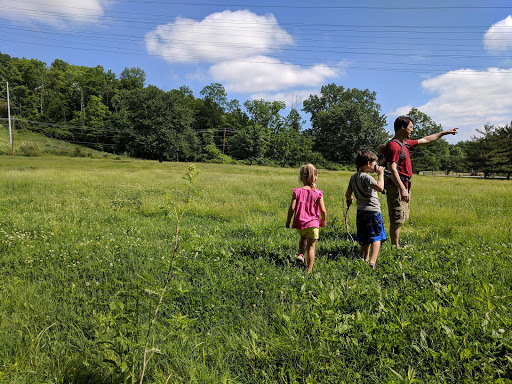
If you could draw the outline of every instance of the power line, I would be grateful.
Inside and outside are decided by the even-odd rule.
[[[216,30],[235,31],[239,33],[245,30],[254,32],[254,27],[258,27],[258,31],[260,35],[264,32],[269,32],[273,34],[277,31],[284,31],[280,26],[300,27],[302,31],[296,31],[295,34],[304,34],[309,35],[309,31],[313,30],[317,31],[334,32],[392,33],[426,33],[431,34],[435,33],[464,34],[482,34],[482,29],[486,29],[490,26],[436,26],[428,25],[424,26],[412,25],[368,25],[346,24],[327,24],[305,23],[278,23],[253,22],[249,21],[239,22],[230,20],[229,23],[224,21],[208,21],[208,26],[215,26]],[[132,30],[133,24],[150,25],[155,25],[155,23],[170,23],[166,21],[160,19],[144,19],[137,15],[137,17],[131,18],[106,16],[102,18],[102,25],[113,25],[111,23],[124,23],[129,22]],[[60,17],[64,16],[61,12],[34,10],[25,12],[21,11],[17,8],[14,8],[13,14],[28,16],[35,14],[45,17],[51,16]],[[496,26],[494,27],[505,32],[509,31],[512,27],[504,26]],[[167,16],[171,19],[177,19],[177,16]],[[201,22],[192,18],[187,18],[199,23]],[[9,9],[7,6],[3,9]]]
[[[234,25],[240,27],[247,28],[252,25],[260,27],[265,26],[270,26],[272,30],[276,29],[281,30],[280,26],[303,27],[314,27],[316,30],[318,27],[341,28],[356,28],[369,29],[383,28],[387,29],[392,28],[401,30],[408,29],[415,30],[424,29],[429,30],[442,28],[447,30],[476,29],[488,28],[488,25],[444,25],[440,26],[411,24],[411,25],[396,24],[390,25],[356,24],[341,24],[282,22],[278,23],[274,21],[270,22],[262,20],[256,21],[250,21],[246,20],[242,21],[231,20],[228,22],[220,20],[208,20],[208,25],[230,26]],[[124,14],[133,15],[133,17],[118,17],[106,16],[102,17],[102,24],[106,21],[118,21],[139,22],[145,24],[159,22],[162,18],[169,19],[185,19],[192,20],[199,23],[205,20],[194,17],[188,17],[181,15],[168,15],[162,14],[156,15],[137,12],[136,13],[116,11],[116,14]],[[32,15],[68,17],[73,18],[74,15],[56,11],[23,8],[17,7],[3,7],[4,10],[12,10],[14,14],[27,15]],[[494,26],[496,28],[507,31],[511,27],[504,25]],[[151,16],[153,18],[143,18],[142,15]],[[66,7],[73,9],[86,9],[75,7]],[[291,6],[291,8],[301,8],[297,6]],[[63,5],[58,8],[67,8]],[[75,15],[83,17],[87,15]],[[315,5],[314,9],[319,9]],[[98,18],[95,15],[94,19]]]
[[[281,51],[301,52],[306,53],[311,52],[349,55],[396,56],[395,52],[389,52],[389,48],[371,48],[365,51],[347,50],[327,50],[319,49],[315,50],[295,48],[283,48]],[[478,54],[468,55],[456,54],[428,53],[428,57],[460,58],[467,59],[488,58],[488,55],[476,55]],[[163,57],[170,57],[184,59],[211,60],[211,57],[204,55],[186,55],[170,54],[168,55],[157,55]],[[220,44],[217,46],[207,47],[211,49],[202,48],[201,52],[219,53],[218,46],[225,47],[232,47],[228,44]],[[122,48],[117,48],[120,53],[148,54],[144,51],[126,50]],[[179,48],[179,51],[190,52],[196,52],[193,46],[200,46],[197,44],[190,44],[192,47]],[[99,45],[95,43],[82,43],[82,44],[96,47],[113,49],[112,47],[104,45]],[[434,52],[470,52],[472,51],[447,49],[445,50],[438,50]],[[424,49],[416,53],[409,51],[409,56],[418,55],[425,55],[425,51],[429,51]],[[280,55],[280,57],[290,59],[303,58],[296,56],[288,56]],[[508,59],[510,56],[492,56],[496,59]],[[55,46],[59,47],[75,49],[83,49],[80,47]],[[388,64],[407,64],[402,60],[396,63],[385,63]],[[413,65],[427,65],[432,66],[431,64],[411,63]],[[7,40],[13,42],[20,43],[20,40]],[[22,42],[28,44],[36,44],[41,45],[40,43]],[[316,60],[322,60],[322,58],[315,57]],[[239,61],[244,61],[246,60],[233,59]],[[49,44],[44,44],[48,46],[54,46]],[[440,64],[433,64],[436,66]],[[233,47],[237,47],[235,44]]]
[[[302,48],[285,48],[290,44],[279,44],[272,47],[272,50],[287,51],[313,52],[338,53],[334,48],[339,48],[346,49],[346,46],[331,46],[330,50],[308,49],[306,48],[318,48],[318,45],[312,46],[302,46]],[[135,36],[124,35],[106,36],[98,34],[94,34],[98,37],[87,37],[88,42],[94,38],[101,41],[124,42],[126,41],[131,42],[133,41],[142,43],[141,37]],[[187,47],[201,46],[206,43],[210,43],[211,41],[193,39],[193,41],[184,39],[167,38],[152,39],[155,41],[169,43],[186,43]],[[247,44],[241,44],[222,42],[217,42],[214,47],[247,48]],[[434,52],[472,52],[472,50],[449,48],[451,49],[435,49]],[[0,26],[0,28],[4,28],[10,30],[19,30],[38,34],[42,31],[36,31],[28,29],[12,27]],[[259,47],[267,49],[267,45],[255,43],[249,48]],[[403,47],[403,43],[391,42],[386,45],[393,45]],[[83,33],[78,31],[74,33],[76,37],[83,38]],[[371,42],[358,42],[358,44],[379,44],[373,41]],[[369,49],[384,50],[389,48],[373,47]],[[429,45],[423,44],[419,47],[424,51],[424,47]],[[343,41],[354,43],[351,39]],[[474,47],[470,45],[461,45],[464,47]],[[430,44],[430,46],[439,46],[439,44]],[[480,45],[473,48],[480,50]],[[462,47],[458,43],[456,47]],[[91,35],[90,31],[87,35]],[[478,40],[480,44],[482,41]],[[70,34],[68,30],[68,35]]]
[[[423,33],[421,30],[426,29],[429,34],[447,32],[438,29],[455,29],[455,33],[482,33],[479,31],[459,31],[460,28],[468,29],[481,28],[477,26],[466,26],[462,27],[450,26],[408,26],[392,25],[378,26],[349,24],[341,25],[331,25],[326,26],[338,28],[343,27],[349,27],[350,29],[341,29],[341,31],[351,31],[379,33],[379,36],[372,36],[372,39],[379,38],[388,38],[380,35],[385,32],[390,33],[409,33],[405,38],[409,39],[416,38],[421,39],[436,40],[431,37],[426,37],[410,36],[412,31]],[[394,53],[389,52],[389,48],[373,47],[368,47],[365,51],[349,49],[343,46],[339,49],[318,49],[318,44],[314,46],[317,49],[307,49],[310,47],[294,48],[286,48],[286,43],[279,46],[266,49],[263,51],[274,51],[279,47],[279,52],[320,53],[346,55],[395,56]],[[177,58],[179,62],[185,62],[191,60],[223,62],[215,57],[202,54],[188,55],[187,52],[195,52],[194,47],[201,47],[201,41],[190,42],[190,41],[179,39],[174,39],[158,38],[158,42],[162,42],[177,43],[181,42],[186,43],[185,47],[180,47],[185,54],[164,55],[160,54],[156,55],[165,59],[170,57]],[[487,59],[489,56],[473,54],[469,55],[461,54],[453,54],[459,52],[472,52],[471,50],[451,49],[444,50],[442,49],[433,50],[437,54],[432,54],[432,50],[424,51],[426,44],[422,43],[420,47],[421,51],[413,52],[409,51],[411,55],[416,54],[432,58],[469,59]],[[414,65],[414,69],[421,65],[432,67],[449,68],[453,65],[414,63],[388,63],[376,61],[372,61],[371,64],[385,64],[400,65],[402,68],[393,68],[393,70],[415,73],[439,73],[439,71],[410,69],[402,67],[405,66]],[[90,43],[90,38],[86,42],[80,43],[86,45],[94,44],[94,47],[107,48],[111,54],[113,52],[124,54],[146,55],[147,51],[138,51],[106,45],[101,45]],[[126,40],[133,41],[142,37],[116,34],[118,35],[101,36],[102,41],[120,42]],[[105,52],[105,50],[99,49],[81,48],[74,46],[44,44],[47,46],[52,46],[57,48],[90,50],[98,52]],[[240,48],[240,45],[229,43],[218,43],[212,47],[215,53],[219,53],[219,47]],[[15,43],[44,45],[39,43],[16,40],[3,39]],[[385,71],[388,68],[376,68],[360,66],[358,67],[349,67],[356,69],[369,69]],[[288,25],[296,25],[319,26],[322,24],[306,23],[288,23]],[[278,55],[286,59],[304,59],[300,57]],[[295,65],[288,63],[278,63],[260,62],[265,64],[284,65]],[[368,42],[344,40],[356,44],[368,44]],[[494,56],[493,59],[508,59],[508,56]],[[87,33],[89,37],[93,32],[75,31],[81,34]],[[318,64],[302,64],[300,63],[296,65],[309,66],[314,66]],[[252,63],[258,63],[253,60],[237,60]],[[50,14],[59,14],[55,12],[37,11]],[[140,16],[136,19],[130,19],[130,21],[141,21]],[[336,68],[339,66],[327,65],[326,67]],[[38,31],[33,31],[25,29],[25,31],[38,33]],[[16,30],[15,27],[3,27],[8,29],[10,28]],[[260,45],[261,48],[268,48],[264,45]],[[451,40],[448,38],[443,38],[444,41]],[[253,37],[257,35],[246,35],[249,37]],[[202,48],[201,52],[208,51]],[[398,44],[394,42],[386,44]],[[440,52],[447,52],[450,54],[445,54]],[[314,57],[318,60],[313,54],[309,57]],[[454,41],[462,39],[452,39]],[[445,7],[436,7],[440,9]],[[473,39],[467,39],[469,42]],[[257,46],[257,43],[251,46]],[[58,41],[54,37],[54,41]],[[24,30],[19,28],[17,30]]]
[[[355,31],[369,33],[406,33],[410,35],[411,30],[418,32],[419,30],[426,29],[425,33],[446,33],[447,31],[438,29],[449,29],[448,33],[476,33],[481,34],[482,32],[478,30],[474,31],[461,31],[461,29],[465,29],[484,28],[485,26],[480,27],[478,26],[424,26],[410,25],[406,26],[400,25],[386,25],[382,26],[368,25],[344,24],[346,25],[328,25],[309,23],[283,23],[280,25],[302,26],[301,31],[304,26],[310,26],[318,30],[319,27],[326,28],[324,27],[342,28],[344,29],[338,29],[343,32],[350,32]],[[128,21],[131,23],[144,21],[138,13],[136,18],[125,19],[108,17],[108,20],[124,21]],[[31,14],[34,12],[44,15],[62,15],[62,13],[56,12],[36,10],[36,11],[33,10],[26,14]],[[240,24],[235,29],[237,32],[251,25],[251,21]],[[237,25],[237,21],[231,21],[228,30],[233,31],[232,25]],[[253,23],[258,26],[261,33],[261,26],[270,23]],[[226,22],[219,22],[220,28],[226,28]],[[272,28],[271,31],[275,30],[276,23],[271,23]],[[155,20],[149,20],[146,22],[154,24]],[[435,8],[442,9],[446,7],[426,7],[429,8]],[[66,8],[70,8],[81,9],[81,8],[67,6]],[[166,39],[159,38],[159,41],[166,41]],[[13,8],[19,12],[19,7]],[[341,8],[355,8],[353,7],[338,7]],[[247,37],[252,37],[256,35],[247,35]],[[368,7],[377,9],[380,7]],[[102,20],[102,24],[105,24],[105,20]],[[510,28],[505,26],[504,25],[503,29]],[[458,8],[469,8],[467,7],[455,7]],[[209,25],[216,22],[209,22]],[[282,30],[279,26],[277,30]],[[228,35],[232,37],[232,32]],[[350,29],[345,28],[350,26]],[[137,37],[136,38],[141,39],[141,37]],[[171,40],[174,42],[177,40]]]
[[[324,49],[319,49],[313,50],[305,48],[283,48],[279,47],[281,51],[301,52],[306,53],[310,52],[319,53],[348,55],[395,56],[397,54],[389,52],[389,48],[369,47],[365,51],[357,50],[349,50],[345,47],[340,48],[344,50]],[[46,44],[15,40],[4,39],[4,41],[9,41],[17,43],[53,46],[58,48],[90,50],[100,52],[105,52],[104,50],[96,48],[108,48],[110,53],[114,52],[129,54],[146,55],[147,51],[138,51],[104,45],[100,45],[86,42],[81,44],[94,45],[95,49],[89,49],[82,47]],[[407,65],[414,65],[414,69],[421,65],[432,67],[450,68],[450,65],[417,63],[405,63],[403,60],[398,63],[391,63],[372,61],[371,64],[386,64],[399,65],[403,68],[393,68],[393,70],[405,71],[415,73],[439,73],[431,70],[410,70],[402,66]],[[439,57],[455,59],[486,59],[489,57],[485,55],[441,54],[432,54],[430,50],[421,49],[417,54],[428,57]],[[180,61],[192,60],[219,61],[215,58],[204,55],[176,55],[157,55],[164,58],[169,57],[181,59]],[[200,42],[191,43],[185,40],[175,39],[159,39],[159,41],[170,42],[187,42],[186,47],[181,51],[194,51],[194,46],[200,46]],[[102,41],[107,40],[115,42],[122,41],[121,39],[125,39],[129,41],[134,41],[130,38],[137,38],[136,36],[116,35],[119,39],[110,37],[102,38]],[[241,45],[225,43],[218,43],[213,49],[219,53],[218,47],[225,47],[234,48],[239,47]],[[433,52],[447,52],[451,53],[464,52],[471,52],[471,50],[447,49],[449,50],[436,50]],[[387,68],[372,68],[359,66],[354,69],[364,69],[387,70]],[[278,63],[260,62],[265,64],[288,65],[295,65],[288,63]],[[293,56],[285,56],[281,55],[280,57],[287,59],[304,58]],[[494,56],[494,59],[508,59],[508,56]],[[308,66],[314,66],[318,64],[303,64],[299,63],[297,65]],[[254,63],[257,61],[251,60],[237,60],[247,62]],[[327,65],[325,67],[337,68],[337,66]],[[415,52],[409,51],[411,57]],[[424,48],[425,44],[421,44],[420,48]],[[318,60],[318,57],[310,55]],[[14,28],[12,27],[3,27],[6,28]],[[87,41],[91,41],[89,37]]]
[[[79,29],[68,28],[65,35],[77,35],[80,37],[95,35],[102,38],[118,41],[125,40],[135,40],[140,41],[146,38],[145,36],[129,34],[118,34],[109,32],[107,36],[101,32],[91,31]],[[409,34],[403,38],[410,40],[438,40],[430,35],[433,31],[411,31],[407,30],[393,31],[388,30],[387,33],[401,32]],[[8,25],[4,24],[0,26],[8,30],[32,32],[39,34],[43,32],[50,34],[55,31],[49,27],[44,27],[32,28]],[[211,41],[211,39],[207,40],[200,40],[203,35],[195,34],[192,39],[167,38],[159,36],[157,40],[168,42],[195,42],[202,43]],[[382,35],[383,31],[379,30],[371,31],[365,26],[363,26],[364,30],[350,29],[341,30],[341,32],[366,32],[379,33],[379,35],[372,35],[371,38],[383,39],[390,38]],[[482,31],[470,32],[473,33],[478,33],[479,37],[474,39],[448,38],[451,41],[473,41],[481,43],[480,35]],[[239,28],[235,28],[229,27],[229,34],[216,33],[215,36],[232,36],[233,31],[241,32]],[[283,47],[291,45],[289,42],[285,43],[276,42],[276,47]],[[257,34],[241,35],[243,37],[247,37],[251,38],[261,36],[261,32]],[[411,33],[418,34],[429,34],[430,37],[419,37],[411,36]],[[369,36],[348,35],[349,37],[360,38],[365,38]],[[496,38],[496,41],[507,41],[510,39],[504,38]],[[300,39],[300,41],[318,41],[315,39]],[[437,31],[437,33],[450,33],[446,31]],[[308,32],[305,36],[311,36]],[[262,44],[255,43],[257,46]],[[512,33],[512,27],[509,28]],[[344,40],[348,42],[353,40]],[[315,28],[316,32],[319,29]],[[347,35],[342,36],[347,37]]]
[[[50,122],[45,122],[32,120],[21,118],[14,117],[11,119],[18,121],[22,121],[28,123],[49,126],[54,127],[65,128],[71,131],[74,130],[80,130],[82,133],[84,130],[88,130],[92,132],[101,132],[101,131],[96,128],[88,126],[78,126],[66,124]],[[227,128],[206,128],[202,129],[192,130],[197,133],[226,132],[230,133],[238,131],[233,129]],[[106,129],[102,132],[106,133],[119,133],[126,132],[126,130]],[[9,118],[0,118],[1,121],[7,121]]]
[[[345,47],[340,47],[345,50],[323,49],[314,50],[301,48],[283,48],[279,51],[292,52],[302,52],[306,53],[310,52],[331,54],[356,55],[369,55],[376,56],[380,55],[397,56],[393,53],[389,53],[389,48],[381,48],[369,47],[364,50],[349,50]],[[473,59],[482,58],[488,58],[488,56],[472,54],[472,55],[454,54],[461,52],[473,52],[470,50],[457,50],[459,49],[436,50],[433,52],[446,52],[455,53],[450,55],[442,53],[436,54],[432,54],[430,49],[422,49],[418,52],[410,51],[408,57],[413,56],[415,53],[422,56],[433,57],[442,57],[462,59],[473,58]],[[83,45],[90,45],[101,48],[109,48],[109,53],[114,49],[120,53],[146,55],[146,51],[140,50],[136,51],[105,45],[99,45],[95,43],[91,43],[90,38],[84,43],[80,43]],[[188,59],[203,60],[214,60],[204,55],[175,55],[158,55],[164,58],[171,57],[184,60]],[[390,64],[422,66],[422,65],[445,67],[448,65],[444,64],[406,63],[401,56],[400,62],[395,63],[381,62],[373,60],[372,63],[377,64]],[[188,45],[184,48],[180,47],[180,50],[185,52],[190,51],[195,52],[194,47],[199,44],[193,43]],[[82,49],[76,46],[71,47],[63,45],[58,45],[46,44],[44,45],[73,49]],[[17,43],[34,44],[41,44],[30,41],[14,40],[9,40]],[[231,44],[217,44],[217,47],[240,47],[239,45]],[[302,58],[294,56],[280,55],[281,58],[287,59]],[[508,59],[508,56],[495,56],[496,59]],[[326,60],[315,56],[311,56],[318,60]],[[220,49],[212,47],[217,54]],[[96,51],[104,51],[100,49],[93,49]],[[489,67],[487,66],[473,66],[474,67]],[[60,39],[54,39],[56,42]],[[365,60],[365,63],[369,61]]]
[[[320,45],[312,46],[303,46],[299,49],[291,48],[284,48],[286,45],[278,45],[272,51],[290,51],[335,53],[340,52],[335,49],[347,49],[347,46],[343,46],[331,45],[329,50],[318,49]],[[143,42],[135,36],[114,38],[107,35],[104,39],[101,35],[96,36],[88,36],[84,38],[87,42],[83,44],[98,46],[96,43],[91,43],[91,40],[118,42]],[[433,50],[425,47],[433,46],[437,47],[439,44],[426,44],[422,43],[420,47],[420,52],[433,52],[472,52],[476,49],[481,50],[480,46],[465,45],[457,44],[457,47],[474,47],[474,49],[435,49]],[[181,39],[161,39],[159,40],[169,43],[186,43],[187,46],[195,47],[210,42],[197,40],[193,42]],[[378,44],[380,47],[363,47],[366,49],[375,49],[380,50],[385,49],[389,50],[389,46],[395,46],[403,48],[403,43],[395,42],[386,43],[386,48],[379,48],[383,45],[373,41],[372,42],[364,41],[358,43],[358,47],[362,44]],[[216,43],[215,47],[243,48],[247,45],[228,43]],[[339,41],[338,39],[337,43],[350,43],[354,44],[354,41],[347,40]],[[61,39],[52,39],[55,41],[69,42],[67,40]],[[254,44],[253,46],[265,48],[265,46],[257,44]],[[25,30],[25,31],[37,33],[37,31],[33,31]],[[77,37],[81,38],[84,36],[79,36],[77,32]],[[401,63],[403,63],[403,57],[401,57]]]
[[[106,147],[113,147],[119,144],[114,143],[94,142],[80,140],[76,140],[68,138],[64,138],[60,136],[57,132],[40,131],[36,132],[39,133],[46,137],[57,140],[63,141],[74,144],[93,146]],[[20,121],[32,124],[37,124],[49,126],[54,126],[68,128],[81,128],[81,127],[59,124],[42,122],[19,118],[15,118],[12,120]],[[236,130],[220,128],[215,129],[208,129],[193,131],[197,133],[204,131],[215,132],[224,133],[222,132],[230,133],[237,132]],[[202,144],[198,143],[194,144],[202,148],[204,148],[209,145],[214,145],[219,148],[222,148],[223,144],[226,149],[228,147],[228,143],[221,144],[213,143]],[[228,138],[228,136],[220,135],[209,136],[212,139],[220,139],[225,137]],[[6,118],[0,118],[0,121],[4,121],[9,120]],[[105,136],[99,136],[99,138],[105,138]],[[93,130],[95,128],[89,128]],[[124,132],[123,130],[118,132]]]
[[[409,5],[405,7],[389,6],[352,6],[330,5],[320,5],[320,4],[308,6],[296,5],[288,5],[272,3],[271,4],[251,3],[204,3],[182,2],[147,0],[143,4],[181,5],[194,6],[236,7],[274,8],[299,9],[339,9],[384,10],[409,10],[413,11],[418,10],[433,10],[454,9],[461,10],[465,9],[469,10],[494,9],[511,9],[512,7],[508,6],[451,6],[447,5],[439,6],[419,6]],[[49,5],[49,3],[39,2],[24,1],[24,3],[42,5],[40,4]],[[67,8],[94,10],[92,8],[61,6]],[[123,3],[141,3],[137,0],[124,0]]]
[[[92,147],[115,147],[117,144],[112,143],[94,142],[62,138],[58,133],[54,132],[42,131],[41,134],[46,137],[57,140],[63,141],[74,144],[85,145]],[[230,147],[229,142],[218,143],[214,142],[209,142],[207,143],[195,143],[194,146],[204,149],[208,146],[214,145],[219,150],[224,147],[224,149]],[[221,128],[217,128],[215,129],[205,129],[202,131],[227,132],[237,132],[236,130]],[[53,125],[50,123],[40,122],[24,119],[16,118],[16,120],[21,121],[38,124],[49,125]],[[322,145],[333,145],[338,143],[332,140],[328,140],[322,139]],[[301,133],[302,137],[314,140],[316,136],[309,134]],[[211,139],[220,139],[224,137],[224,135],[214,135]],[[271,137],[277,135],[280,133],[268,132]],[[425,155],[424,153],[417,154],[421,157]],[[0,118],[0,120],[6,120],[6,118]],[[422,149],[422,153],[426,151]]]
[[[438,29],[455,30],[455,33],[481,33],[481,28],[488,28],[488,26],[456,26],[452,25],[444,26],[436,26],[428,25],[424,26],[416,25],[377,25],[335,24],[301,23],[283,22],[281,23],[260,21],[256,22],[247,21],[239,22],[230,19],[229,23],[224,21],[214,20],[208,20],[208,25],[213,25],[218,24],[218,27],[227,27],[230,31],[235,24],[236,30],[245,29],[254,29],[250,26],[258,26],[261,31],[262,27],[269,26],[271,31],[283,29],[279,26],[311,27],[318,31],[318,28],[356,28],[354,29],[341,29],[341,31],[350,31],[362,29],[362,32],[389,32],[390,28],[397,30],[390,32],[407,32],[424,29],[430,33],[445,33],[448,31],[432,31]],[[104,16],[101,19],[103,26],[107,22],[124,22],[148,24],[152,24],[161,22],[162,17],[173,19],[189,19],[200,22],[194,18],[172,15],[151,15],[159,18],[145,19],[141,17],[142,13],[136,12],[133,18]],[[26,9],[18,7],[4,7],[4,11],[11,9],[14,14],[30,16],[35,14],[41,16],[69,17],[73,18],[73,15],[55,11],[43,10]],[[507,26],[496,26],[494,27],[506,31],[511,28]],[[59,8],[86,9],[84,8],[60,6]],[[478,29],[475,31],[463,32],[461,29]],[[75,17],[86,17],[86,15],[76,15]],[[301,8],[298,6],[290,6],[290,8]],[[120,13],[133,14],[128,12],[116,12]],[[378,30],[383,27],[385,30]],[[377,7],[370,9],[380,9]]]
[[[430,74],[442,74],[453,69],[455,63],[437,64],[403,62],[403,55],[400,62],[375,61],[372,57],[387,56],[397,56],[388,46],[403,46],[402,39],[429,41],[438,41],[437,37],[424,37],[424,33],[430,35],[444,33],[468,35],[476,33],[481,34],[480,28],[488,28],[484,26],[381,25],[293,23],[254,23],[248,22],[240,24],[235,21],[231,23],[236,31],[252,31],[251,25],[272,27],[268,31],[282,30],[280,25],[296,26],[301,28],[310,27],[316,30],[320,27],[327,32],[352,32],[373,34],[369,36],[357,36],[343,35],[355,38],[390,39],[390,34],[400,34],[400,42],[385,42],[386,46],[360,48],[361,44],[374,44],[376,42],[344,40],[348,43],[352,43],[356,48],[340,46],[321,49],[317,43],[314,47],[287,48],[287,44],[282,44],[263,51],[274,52],[279,48],[277,54],[280,59],[298,59],[303,61],[298,63],[274,62],[262,61],[248,58],[240,59],[233,58],[220,60],[214,55],[208,55],[208,49],[202,49],[197,53],[195,47],[201,47],[201,40],[192,42],[182,39],[158,38],[158,42],[171,43],[186,43],[181,54],[154,54],[164,59],[176,58],[178,63],[195,60],[220,63],[234,60],[247,63],[301,67],[314,67],[318,65],[328,68],[340,69],[340,65],[308,63],[304,61],[313,59],[318,61],[329,60],[318,56],[318,54],[327,54],[346,55],[352,64],[345,68],[353,70],[367,70]],[[148,55],[147,51],[94,43],[90,40],[96,39],[109,42],[130,42],[139,40],[142,45],[142,37],[122,34],[111,34],[104,36],[95,32],[69,29],[67,34],[86,34],[86,42],[80,42],[81,46],[69,46],[65,44],[75,44],[63,39],[52,39],[65,43],[61,45],[4,38],[3,41],[21,44],[41,45],[59,48],[133,55]],[[473,53],[472,49],[464,50],[459,43],[454,49],[424,49],[428,44],[421,43],[418,50],[408,50],[408,56],[418,55],[430,59],[444,58],[456,60],[479,59],[488,59],[489,55],[467,54],[463,53]],[[270,6],[292,8],[339,9],[430,9],[436,10],[451,9],[493,9],[510,7],[471,7],[431,6],[411,7],[327,6],[318,5],[305,7],[274,4]],[[131,22],[154,23],[156,19],[143,19],[137,12],[137,17],[109,17],[101,18],[105,25],[111,22]],[[226,42],[211,45],[211,53],[226,53],[222,48],[241,48],[241,45]],[[510,76],[503,73],[475,72],[462,72],[468,76]],[[63,16],[62,12],[38,10],[34,13],[41,16]],[[33,11],[18,7],[4,7],[24,15],[31,15]],[[196,5],[208,5],[201,3],[160,2],[154,0],[155,4],[175,5],[179,4]],[[443,41],[481,41],[481,39],[449,38],[443,37]],[[7,30],[41,33],[34,30],[3,26]],[[309,54],[307,58],[299,56],[284,55],[280,52],[295,52],[299,54]],[[494,55],[493,60],[509,60],[509,55]],[[234,29],[219,22],[220,29],[226,31]],[[471,69],[489,67],[489,65],[471,65]],[[93,9],[68,6],[62,7],[73,9]],[[248,38],[258,36],[254,34],[246,34]],[[381,67],[386,65],[393,65],[393,68]],[[215,7],[223,4],[207,4]],[[121,13],[131,15],[136,13],[123,12]],[[314,41],[308,38],[300,41]],[[48,3],[33,2],[40,5]],[[352,57],[361,57],[360,61]],[[87,45],[95,47],[87,49]],[[363,59],[370,56],[369,60]]]
[[[243,63],[301,67],[322,67],[334,69],[341,69],[340,65],[295,63],[264,61],[252,59],[224,59],[222,60],[214,60],[218,63],[235,61]],[[392,67],[388,68],[364,66],[351,66],[346,69],[384,71],[414,73],[435,74],[444,74],[449,69],[443,70],[439,69],[435,70],[418,70],[403,68]],[[97,52],[103,52],[112,53],[112,50],[65,46],[61,45],[55,45],[40,43],[36,43],[14,40],[6,40],[8,41],[33,45],[44,46],[77,50],[83,50]],[[380,54],[373,52],[357,52],[339,51],[340,54],[344,53],[349,54],[369,56],[396,56],[396,53],[385,52]],[[467,76],[495,76],[493,75],[508,76],[512,74],[498,72],[459,72]],[[431,55],[427,57],[442,57],[466,59],[469,58],[487,58],[487,56],[479,55],[468,56],[460,55]],[[158,55],[161,57],[174,57],[209,61],[210,58],[203,56],[198,56],[162,55]],[[122,53],[132,55],[147,55],[147,53],[136,51],[128,51],[118,50],[117,53]],[[407,64],[416,67],[420,65],[425,65],[430,67],[438,65],[413,63]],[[508,56],[493,56],[497,59],[508,59]],[[390,63],[396,65],[402,65],[405,63],[401,62],[399,63]],[[480,66],[480,68],[487,68],[490,66]],[[450,68],[449,63],[444,66]],[[110,48],[112,47],[102,46],[104,48]],[[377,62],[380,64],[387,64],[382,62]],[[368,61],[363,62],[368,63]]]

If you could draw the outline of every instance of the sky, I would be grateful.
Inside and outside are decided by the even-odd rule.
[[[472,139],[485,124],[504,125],[512,122],[512,2],[508,0],[443,0],[439,1],[367,0],[354,1],[254,0],[196,0],[186,1],[156,0],[0,0],[0,51],[14,57],[35,58],[50,65],[57,58],[72,64],[93,67],[99,65],[119,76],[124,67],[139,67],[145,71],[146,82],[167,91],[188,85],[198,98],[203,87],[215,82],[224,85],[230,99],[240,100],[259,99],[284,101],[288,107],[299,106],[312,94],[319,95],[322,85],[333,83],[348,88],[368,89],[376,92],[376,98],[387,118],[387,130],[391,132],[394,119],[416,107],[446,129],[459,126],[459,135],[445,137],[451,143]]]

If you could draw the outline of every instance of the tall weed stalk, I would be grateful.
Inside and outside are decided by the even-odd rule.
[[[140,377],[140,384],[142,384],[145,376],[146,369],[151,359],[158,350],[156,347],[150,347],[150,342],[151,336],[158,313],[171,278],[173,268],[177,252],[181,244],[180,231],[180,226],[183,218],[190,204],[200,196],[200,192],[195,186],[195,182],[199,172],[194,165],[191,165],[183,178],[187,185],[182,202],[181,206],[174,205],[173,212],[176,224],[175,225],[174,242],[170,257],[170,261],[169,266],[164,283],[161,290],[157,303],[150,319],[145,339],[145,344],[142,365],[142,369]]]

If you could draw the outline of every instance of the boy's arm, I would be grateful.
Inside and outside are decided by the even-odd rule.
[[[289,228],[290,226],[291,218],[292,218],[295,211],[296,204],[296,200],[294,196],[295,195],[292,195],[292,199],[289,207],[286,224],[286,228]]]
[[[347,209],[351,205],[353,201],[352,190],[349,188],[347,188],[347,190],[345,194],[347,206]]]
[[[378,179],[376,184],[371,185],[371,188],[378,192],[382,192],[384,189],[384,168],[380,166],[378,166],[377,165],[376,170],[378,177]]]
[[[456,127],[437,133],[424,137],[418,140],[418,142],[417,146],[421,146],[430,144],[436,141],[442,137],[442,136],[449,135],[449,134],[453,135],[457,134],[458,127]]]
[[[320,219],[320,227],[325,227],[326,223],[325,224],[326,218],[326,211],[324,203],[323,196],[320,199],[319,203]]]

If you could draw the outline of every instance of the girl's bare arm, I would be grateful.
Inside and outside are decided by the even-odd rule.
[[[319,203],[320,219],[320,226],[323,227],[325,226],[326,216],[326,210],[323,198],[323,195],[320,199]]]
[[[286,224],[286,228],[289,228],[291,220],[293,216],[295,210],[296,204],[296,200],[294,197],[294,195],[292,195],[292,199],[289,207]]]

